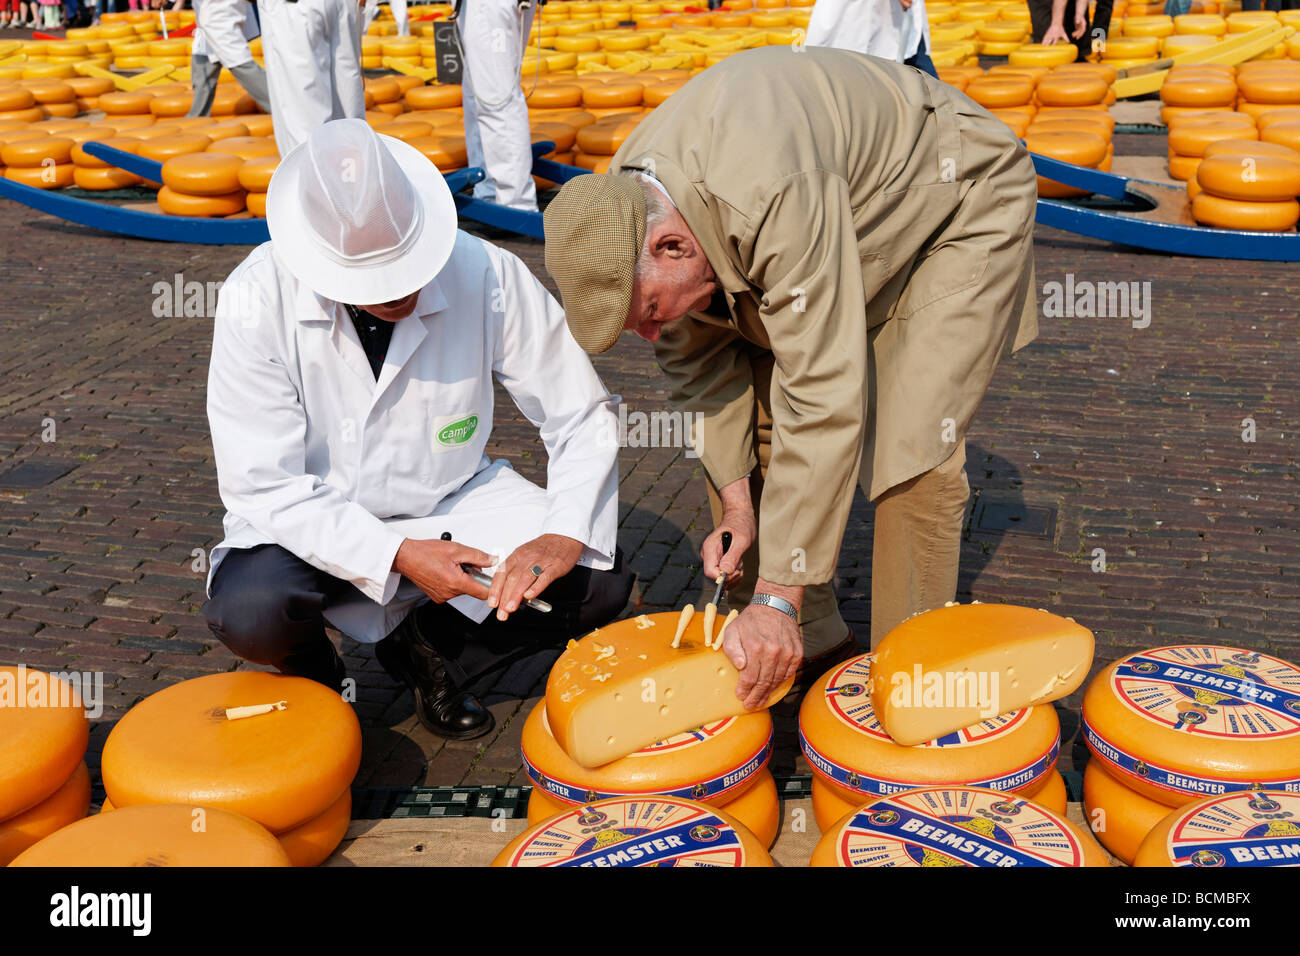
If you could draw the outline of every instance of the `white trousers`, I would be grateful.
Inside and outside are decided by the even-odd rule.
[[[538,208],[534,183],[531,177],[532,157],[527,107],[519,80],[522,57],[534,14],[533,3],[521,10],[516,0],[466,0],[458,21],[465,63],[463,82],[463,102],[468,165],[484,168],[486,178],[474,187],[475,197],[513,208],[535,212]]]
[[[365,118],[364,91],[360,62],[360,10],[356,0],[260,0],[259,5],[268,87],[277,146],[282,157],[307,138],[316,127],[336,118]]]
[[[409,36],[409,23],[406,0],[389,0],[389,4],[398,28],[398,35]],[[378,13],[379,0],[366,0],[362,30],[366,32]]]

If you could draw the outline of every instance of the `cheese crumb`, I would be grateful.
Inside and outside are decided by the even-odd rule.
[[[613,675],[607,671],[606,673],[595,675],[593,679],[600,682],[603,682],[609,679]]]
[[[644,629],[655,626],[655,622],[650,619],[647,615],[641,614],[635,619],[637,624],[638,629]]]

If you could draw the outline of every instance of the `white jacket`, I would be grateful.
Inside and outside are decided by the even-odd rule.
[[[914,0],[909,9],[904,10],[898,0],[816,0],[807,28],[806,45],[839,48],[901,62],[915,55],[923,38],[928,52],[931,48],[928,22],[925,12],[924,0]]]
[[[223,284],[216,313],[207,405],[225,515],[225,538],[213,553],[209,584],[228,550],[272,542],[358,589],[353,599],[327,608],[329,621],[359,641],[380,641],[423,595],[390,568],[405,537],[435,539],[448,530],[455,540],[503,558],[543,532],[566,535],[586,545],[580,563],[601,570],[612,567],[617,535],[617,467],[613,401],[566,327],[562,309],[522,262],[508,252],[461,232],[447,265],[421,292],[415,314],[398,321],[377,383],[344,305],[320,298],[278,264],[270,241],[256,248]],[[493,425],[494,375],[527,418],[537,427],[549,458],[544,491],[483,453]],[[478,621],[490,610],[481,601],[462,595],[451,604]]]
[[[253,58],[248,42],[261,34],[250,3],[245,0],[193,0],[196,23],[192,53],[208,57],[228,68],[251,62]]]

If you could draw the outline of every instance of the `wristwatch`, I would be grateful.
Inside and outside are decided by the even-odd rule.
[[[763,605],[771,607],[787,615],[797,624],[798,620],[798,612],[792,603],[782,598],[766,593],[755,593],[750,601],[750,605]]]

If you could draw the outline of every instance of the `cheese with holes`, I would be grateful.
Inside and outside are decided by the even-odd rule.
[[[533,784],[528,810],[530,822],[537,822],[562,808],[620,796],[655,794],[677,796],[720,807],[729,805],[759,781],[772,753],[772,717],[765,711],[725,718],[682,733],[597,768],[583,768],[565,753],[549,730],[545,704],[539,701],[528,716],[521,735],[521,748],[526,771]]]
[[[278,840],[262,826],[247,817],[214,808],[185,805],[156,805],[124,808],[110,813],[95,815],[62,828],[19,855],[10,866],[61,867],[121,867],[144,866],[181,867],[286,867],[292,864]]]
[[[1062,816],[1032,801],[985,789],[960,788],[925,788],[876,799],[848,813],[826,832],[813,852],[811,867],[1056,867],[1109,866],[1105,853],[1090,836]]]
[[[89,739],[89,723],[85,715],[81,698],[73,684],[45,672],[19,665],[0,667],[0,821],[7,820],[37,805],[63,786],[83,759]]]
[[[87,815],[91,798],[91,777],[83,761],[64,784],[49,797],[26,811],[0,823],[0,867],[6,866],[21,853],[45,837]]]
[[[671,646],[679,614],[662,612],[617,622],[569,645],[553,666],[547,682],[546,709],[549,728],[565,752],[582,767],[596,768],[687,730],[747,712],[735,693],[740,673],[721,650],[711,650],[705,643],[702,614],[696,614],[687,626],[678,649]],[[770,694],[766,707],[781,699],[793,684],[793,675]]]
[[[1146,836],[1170,811],[1170,807],[1127,788],[1105,771],[1097,761],[1089,761],[1084,774],[1083,792],[1085,817],[1093,833],[1107,850],[1126,863],[1132,865],[1139,847]]]
[[[871,798],[934,784],[973,786],[1027,795],[1039,789],[1054,770],[1059,752],[1059,720],[1050,704],[1001,714],[917,746],[902,746],[890,738],[876,718],[869,690],[873,655],[865,653],[840,664],[825,673],[804,697],[799,716],[799,744],[816,778],[846,801],[859,804]]]
[[[1207,798],[1171,812],[1148,833],[1136,854],[1135,865],[1141,867],[1300,867],[1300,794],[1282,791],[1260,790]]]
[[[1138,793],[1171,806],[1179,806],[1202,797],[1255,788],[1300,790],[1300,667],[1253,650],[1205,645],[1181,645],[1146,650],[1122,658],[1101,671],[1089,686],[1082,705],[1083,737],[1093,757],[1115,778]]]
[[[529,828],[506,847],[492,863],[499,867],[635,867],[639,866],[770,867],[773,861],[757,838],[727,812],[703,804],[674,797],[622,797],[576,807]]]
[[[356,714],[337,692],[309,679],[262,672],[239,671],[186,680],[149,696],[127,712],[110,733],[103,750],[102,771],[106,793],[118,810],[141,804],[194,803],[242,813],[280,834],[324,813],[350,785],[360,764],[361,736]],[[269,704],[285,700],[285,709],[237,720],[226,719],[226,708]]]
[[[1091,665],[1094,644],[1092,632],[1073,621],[1042,610],[999,604],[950,605],[914,616],[891,630],[878,646],[873,664],[871,695],[875,715],[887,733],[899,744],[910,746],[939,738],[997,715],[1060,699],[1072,693],[1083,681]]]

